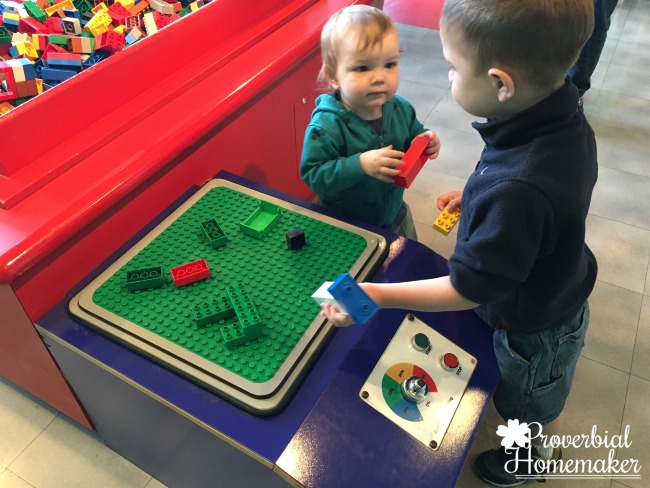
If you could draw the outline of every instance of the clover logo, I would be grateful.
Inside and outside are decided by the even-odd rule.
[[[512,448],[515,443],[519,447],[529,447],[531,431],[528,423],[521,423],[516,419],[513,420],[509,419],[507,425],[499,425],[496,433],[503,438],[501,442],[501,445],[506,448]]]

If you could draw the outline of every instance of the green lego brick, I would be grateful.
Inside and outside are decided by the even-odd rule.
[[[280,210],[279,206],[273,204],[265,201],[259,201],[259,205],[253,214],[248,217],[245,221],[240,224],[240,230],[246,234],[259,239],[268,234],[271,230],[278,219],[280,214]]]
[[[213,248],[223,246],[227,243],[228,239],[216,220],[215,219],[211,219],[202,223],[201,224],[201,228],[209,243]]]
[[[125,285],[128,290],[132,291],[165,286],[166,282],[162,272],[162,266],[145,268],[127,271]]]
[[[42,23],[47,20],[47,16],[45,12],[35,3],[31,1],[27,1],[22,4],[26,10],[29,16],[33,18]]]
[[[11,44],[12,37],[12,33],[5,27],[1,25],[0,26],[0,44]]]
[[[48,37],[48,42],[52,44],[59,45],[67,47],[70,36],[59,34],[49,34]]]
[[[222,320],[228,319],[234,316],[235,313],[229,299],[225,296],[220,297],[197,305],[193,307],[193,318],[197,325],[202,326]]]
[[[93,3],[89,0],[73,0],[72,2],[76,9],[80,12],[81,16],[83,16],[88,12],[90,12],[93,8]]]
[[[222,326],[220,330],[223,340],[225,344],[228,348],[233,348],[243,343],[248,342],[252,339],[246,337],[239,323],[235,322],[235,323]]]
[[[256,308],[245,289],[242,283],[238,283],[235,285],[228,286],[226,290],[228,297],[240,324],[246,333],[250,328],[251,334],[255,330],[261,329],[261,320]]]
[[[225,187],[218,187],[210,190],[149,242],[94,291],[92,297],[95,304],[117,316],[197,356],[249,381],[263,383],[274,377],[317,316],[321,308],[309,296],[324,282],[351,268],[366,248],[366,239],[355,233],[285,208],[276,224],[277,229],[260,240],[251,238],[239,231],[240,224],[259,207],[259,198]],[[263,329],[259,338],[228,347],[219,328],[239,321],[235,316],[202,326],[197,325],[193,315],[194,308],[226,294],[226,287],[237,283],[243,284],[248,296],[255,304]],[[145,293],[132,293],[122,285],[126,271],[150,267],[153,262],[165,269],[200,258],[215,264],[212,277],[182,288],[171,286],[153,289]],[[215,219],[229,239],[229,244],[215,249],[206,245],[200,226],[208,215]],[[310,244],[297,252],[286,249],[285,233],[300,227],[310,238]]]

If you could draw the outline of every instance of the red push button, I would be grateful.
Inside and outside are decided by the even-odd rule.
[[[442,361],[442,365],[446,370],[451,371],[456,369],[459,365],[459,361],[457,357],[457,356],[452,353],[447,353],[443,356]]]

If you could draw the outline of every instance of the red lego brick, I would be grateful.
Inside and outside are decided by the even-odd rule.
[[[51,17],[45,20],[43,24],[51,33],[56,34],[63,34],[64,32],[62,23],[60,17]]]
[[[19,22],[19,31],[23,33],[32,34],[48,34],[52,33],[50,29],[40,22],[30,17],[21,18]]]
[[[100,34],[96,37],[95,46],[96,50],[102,49],[113,53],[122,50],[125,40],[124,35],[118,33],[113,31],[107,31]]]
[[[0,79],[4,79],[6,86],[6,91],[0,91],[0,102],[4,101],[18,98],[18,92],[16,84],[12,67],[8,64],[4,62],[0,61]]]
[[[48,58],[50,53],[65,53],[69,52],[67,51],[63,48],[55,44],[49,43],[44,50],[42,55],[41,58],[46,62]]]
[[[410,147],[403,156],[402,160],[404,164],[400,167],[401,173],[394,177],[394,184],[399,187],[408,188],[428,159],[429,156],[423,154],[429,142],[430,138],[426,135],[423,134],[415,138]]]
[[[111,17],[113,26],[117,27],[122,24],[124,24],[124,19],[132,14],[121,4],[116,2],[109,7],[107,13]]]
[[[170,271],[176,287],[181,287],[210,277],[210,270],[205,259],[201,259],[172,268]]]

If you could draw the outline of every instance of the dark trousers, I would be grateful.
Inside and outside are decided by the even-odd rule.
[[[604,45],[607,37],[607,32],[610,26],[611,16],[619,0],[594,0],[594,5],[595,23],[593,33],[583,48],[578,60],[569,73],[575,86],[578,88],[581,96],[591,87],[590,80],[593,73],[598,63]]]

